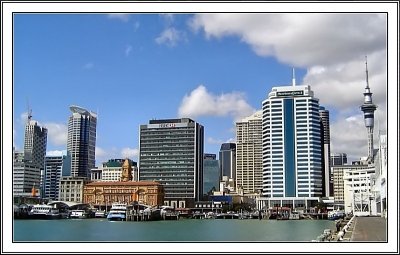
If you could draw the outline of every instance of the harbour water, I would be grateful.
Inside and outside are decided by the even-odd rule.
[[[94,219],[72,219],[50,220],[14,220],[13,231],[13,242],[103,242],[105,241],[116,242],[227,242],[231,241],[238,242],[309,242],[317,237],[326,229],[335,229],[335,222],[327,220],[262,220],[250,219],[246,220],[228,219],[185,219],[165,221],[123,222],[115,222],[104,219],[92,218]]]

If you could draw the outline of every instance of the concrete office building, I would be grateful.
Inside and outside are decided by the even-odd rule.
[[[150,120],[148,125],[140,125],[139,181],[156,181],[163,185],[165,191],[164,204],[181,208],[194,208],[195,202],[202,200],[203,192],[203,165],[204,143],[204,130],[203,126],[191,119],[187,118],[175,119]]]
[[[236,123],[236,190],[243,189],[244,194],[257,194],[261,193],[262,187],[262,111],[258,111],[239,122]]]
[[[90,169],[95,168],[95,154],[96,136],[97,114],[77,106],[69,106],[72,114],[69,118],[68,125],[67,152],[71,157],[71,167],[70,176],[75,177],[83,177],[90,178]]]
[[[227,176],[229,180],[230,179],[236,180],[236,144],[234,143],[223,143],[220,148],[219,154],[220,174],[220,179],[221,181],[223,176]]]
[[[94,181],[102,181],[106,182],[121,181],[122,166],[124,163],[126,159],[111,159],[106,162],[102,163],[101,167],[97,168],[92,168],[91,171],[91,180]],[[130,159],[127,159],[129,162],[132,168],[132,177],[130,181],[138,181],[138,171],[137,162],[134,161]]]
[[[272,207],[277,206],[285,206],[293,208],[301,207],[308,208],[316,204],[323,195],[322,184],[323,177],[321,133],[320,117],[319,112],[320,107],[318,99],[314,97],[314,93],[311,89],[309,85],[296,85],[293,77],[293,82],[292,86],[273,87],[266,100],[262,102],[263,108],[263,194],[264,198],[260,198],[257,202],[258,208]]]

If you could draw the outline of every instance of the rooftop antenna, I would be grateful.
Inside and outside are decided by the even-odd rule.
[[[369,87],[368,72],[367,60],[367,56],[365,56],[365,60],[366,70],[366,85],[368,89]]]
[[[31,123],[30,122],[32,118],[32,109],[31,109],[29,104],[29,100],[27,98],[27,111],[28,109],[27,114],[28,114],[27,119],[27,123]]]
[[[295,75],[295,70],[296,69],[292,68],[292,86],[296,86]]]

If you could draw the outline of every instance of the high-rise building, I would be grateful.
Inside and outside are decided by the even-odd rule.
[[[245,194],[257,194],[261,192],[263,183],[262,160],[262,111],[258,111],[239,122],[236,123],[236,190],[241,188]]]
[[[45,156],[45,166],[43,180],[43,193],[42,197],[54,200],[58,200],[59,196],[59,186],[61,177],[63,172],[69,171],[69,163],[70,159],[65,154],[60,156]]]
[[[220,171],[219,164],[219,160],[216,159],[216,154],[205,154],[204,156],[203,179],[203,191],[205,195],[212,195],[212,190],[219,191]]]
[[[262,140],[263,146],[263,194],[266,198],[259,207],[267,206],[308,207],[318,202],[319,197],[323,196],[322,187],[322,160],[321,129],[319,111],[319,100],[314,97],[314,92],[311,90],[309,85],[296,85],[294,80],[292,86],[273,87],[266,100],[263,101],[263,136]]]
[[[331,153],[331,166],[335,166],[346,165],[347,163],[347,154],[345,153]]]
[[[31,112],[29,110],[28,118],[25,126],[24,143],[24,152],[14,152],[13,173],[13,192],[14,196],[28,196],[32,195],[38,196],[42,194],[39,194],[41,182],[41,173],[44,169],[44,164],[47,142],[47,129],[38,125],[37,121],[32,120]],[[31,193],[34,188],[35,190],[35,194]]]
[[[373,142],[374,120],[374,111],[376,110],[377,106],[373,104],[372,99],[372,94],[370,90],[368,79],[368,73],[367,60],[366,62],[366,85],[364,95],[364,102],[362,106],[360,106],[361,110],[364,114],[364,120],[366,129],[367,127],[368,155],[368,161],[373,161],[373,157],[374,147]]]
[[[165,193],[164,204],[181,208],[193,208],[195,202],[202,200],[203,192],[203,165],[204,143],[204,130],[203,126],[191,119],[187,118],[175,119],[150,120],[148,125],[140,125],[140,135],[139,174],[139,181],[154,181],[158,182],[164,186]]]
[[[321,130],[322,158],[323,180],[323,193],[325,197],[332,196],[333,192],[333,177],[330,171],[330,165],[331,167],[330,158],[330,128],[329,115],[329,111],[324,108],[325,107],[320,106],[319,113],[321,121]]]
[[[75,177],[83,177],[90,178],[90,169],[95,168],[95,154],[96,136],[97,114],[77,106],[69,106],[72,114],[69,118],[68,125],[67,152],[71,158],[71,169],[70,176]]]
[[[236,180],[236,144],[234,143],[223,143],[220,148],[219,154],[220,172],[220,179],[221,181],[223,176],[227,176],[229,180],[230,179]]]
[[[30,119],[31,116],[28,116],[28,121],[25,126],[24,150],[24,155],[25,159],[30,161],[33,165],[37,165],[42,169],[44,169],[44,164],[46,152],[47,140],[47,129],[43,127],[40,127],[36,121]]]

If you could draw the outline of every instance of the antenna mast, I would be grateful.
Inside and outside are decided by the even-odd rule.
[[[31,109],[29,104],[29,100],[27,98],[27,115],[28,113],[27,119],[27,123],[29,124],[32,118],[32,109]]]

